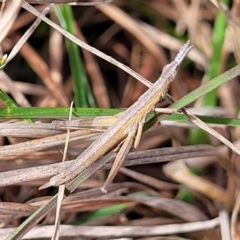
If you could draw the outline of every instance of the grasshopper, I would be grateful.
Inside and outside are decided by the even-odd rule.
[[[187,41],[181,49],[173,61],[169,64],[165,66],[160,77],[138,100],[123,113],[118,118],[107,130],[73,161],[60,173],[51,178],[48,183],[42,186],[41,188],[49,186],[58,186],[67,182],[75,178],[91,165],[104,155],[117,146],[118,152],[112,168],[101,190],[105,192],[109,184],[114,178],[122,163],[132,147],[137,148],[141,138],[142,130],[147,114],[153,109],[155,104],[164,97],[167,92],[171,82],[174,80],[178,67],[184,58],[191,49],[190,41]]]

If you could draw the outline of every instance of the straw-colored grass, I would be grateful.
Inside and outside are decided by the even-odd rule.
[[[240,99],[238,78],[240,74],[239,59],[239,48],[240,29],[238,13],[239,1],[232,1],[231,8],[227,1],[142,0],[80,1],[82,6],[58,4],[70,2],[65,0],[9,1],[2,3],[0,14],[0,105],[0,191],[0,239],[144,239],[149,240],[172,239],[239,239],[238,213],[240,208],[239,181],[239,125],[238,112]],[[139,147],[130,153],[105,195],[100,190],[112,165],[111,159],[117,155],[112,151],[95,163],[76,181],[64,187],[39,190],[40,186],[47,183],[49,178],[63,171],[68,164],[68,160],[74,160],[116,120],[120,114],[140,97],[160,75],[164,66],[172,61],[181,47],[189,38],[193,47],[178,69],[178,73],[168,92],[177,102],[171,103],[168,98],[156,104],[157,108],[169,107],[180,111],[169,116],[150,113],[144,126],[144,132]],[[55,3],[46,6],[40,3]],[[75,106],[69,107],[73,100]]]

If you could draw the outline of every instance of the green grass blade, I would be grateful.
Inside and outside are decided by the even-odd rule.
[[[179,100],[170,107],[178,110],[186,106],[200,97],[213,90],[232,79],[240,75],[240,65],[238,65],[222,74],[208,82],[204,85],[194,90]],[[69,108],[16,108],[10,107],[12,108],[4,108],[0,109],[0,118],[68,118],[69,114]],[[118,109],[110,109],[88,108],[73,108],[73,117],[86,117],[107,116],[111,116],[123,111]],[[177,120],[177,117],[181,122],[182,116],[175,114],[166,118],[172,121],[172,119]],[[235,119],[227,118],[224,120],[220,120],[222,124],[233,121],[238,121]],[[212,117],[206,117],[213,120],[208,120],[208,123],[217,123],[216,118]],[[207,118],[200,117],[204,122]],[[218,119],[224,119],[223,117]],[[239,124],[235,122],[234,124]]]
[[[74,225],[79,225],[88,222],[100,219],[111,216],[124,210],[128,208],[129,208],[129,204],[125,203],[121,204],[120,204],[107,207],[99,209],[90,213],[89,213],[82,217],[78,219],[71,223]]]
[[[171,106],[171,108],[178,109],[178,110],[186,106],[200,97],[203,96],[208,93],[215,89],[221,85],[236,77],[240,75],[240,65],[238,65],[216,77],[210,81],[196,89],[191,92],[183,97]]]
[[[132,206],[132,203],[121,203],[123,204],[118,204],[107,207],[105,207],[89,213],[73,222],[71,223],[74,225],[79,225],[88,222],[100,219],[111,216],[120,212]],[[145,197],[150,195],[146,192],[135,192],[137,193],[130,194],[127,196],[136,197]]]
[[[54,118],[68,118],[70,109],[68,108],[26,108],[21,107],[17,108],[0,108],[0,118],[31,118],[35,119]],[[88,108],[73,108],[73,118],[80,117],[87,117],[108,116],[112,116],[120,112],[122,112],[122,110],[114,109],[110,109]]]
[[[3,92],[1,88],[0,90],[0,99],[10,108],[17,108],[19,107],[17,103],[14,102],[16,101],[13,101],[4,91]]]
[[[199,119],[208,124],[217,124],[226,126],[231,127],[239,127],[240,125],[240,119],[228,118],[223,117],[205,116],[196,115]],[[165,119],[169,121],[174,121],[178,122],[187,123],[187,122],[191,123],[191,122],[185,115],[181,114],[172,114]]]
[[[67,119],[69,115],[69,108],[25,108],[19,107],[21,108],[4,108],[0,109],[0,118],[30,118],[35,119],[56,118],[62,118]],[[93,118],[91,117],[106,116],[112,116],[119,113],[124,110],[112,109],[86,108],[74,108],[73,111],[73,118],[82,117],[88,117]],[[206,123],[211,124],[216,124],[223,125],[231,127],[240,127],[240,119],[231,118],[206,116],[195,115],[200,119]],[[185,123],[189,123],[190,121],[185,115],[176,113],[164,118],[169,121],[173,121]],[[155,113],[150,113],[148,119],[153,119],[148,128],[149,128],[156,123],[157,119],[155,121],[153,118]]]
[[[209,63],[209,67],[205,76],[208,80],[212,79],[218,75],[221,71],[221,65],[222,67],[221,61],[221,57],[226,31],[226,19],[224,15],[221,11],[219,11],[215,19],[212,38],[212,56]],[[200,129],[194,129],[189,132],[189,140],[190,144],[198,144],[202,143],[203,144],[208,142],[208,134],[204,131]],[[205,106],[216,106],[217,102],[217,91],[213,90],[204,96],[202,105]],[[226,3],[228,2],[225,0],[225,4]]]
[[[3,91],[2,90],[1,88],[0,90],[0,98],[9,108],[6,108],[6,110],[10,108],[12,109],[19,109],[19,107],[17,103],[15,103],[15,101],[11,98]],[[27,117],[24,117],[24,120],[29,123],[33,123],[33,121]],[[1,108],[0,111],[2,110]]]
[[[57,195],[56,195],[50,199],[46,204],[40,207],[19,226],[5,239],[8,240],[22,239],[22,237],[34,227],[37,223],[41,221],[41,219],[45,217],[54,207],[55,209],[57,199]]]
[[[207,76],[206,76],[209,81],[219,75],[221,71],[221,57],[226,31],[226,19],[223,13],[219,12],[216,17],[214,25],[212,40],[212,52],[213,50],[212,57],[209,63],[209,68],[207,72]],[[213,90],[205,95],[203,99],[203,105],[206,106],[216,106],[217,102],[217,94],[216,90]]]
[[[194,90],[177,101],[173,104],[172,103],[171,108],[178,110],[186,106],[192,102],[196,100],[200,97],[203,96],[208,93],[215,89],[221,85],[236,77],[240,75],[240,65],[238,65],[218,76],[205,84]],[[160,121],[166,117],[164,116],[160,116],[159,119]],[[204,118],[200,117],[198,117],[204,121]],[[226,120],[226,122],[231,122],[231,120]],[[174,116],[174,115],[171,116],[167,118],[168,119]],[[211,118],[209,117],[208,117],[209,119]]]
[[[96,106],[94,98],[91,91],[85,71],[82,60],[80,56],[79,47],[73,42],[67,39],[66,38],[66,43],[72,76],[74,83],[74,95],[75,103],[77,107],[94,107]],[[75,31],[74,20],[72,9],[72,7],[67,5],[63,5],[61,6],[55,5],[54,9],[62,27],[66,30],[74,35]]]

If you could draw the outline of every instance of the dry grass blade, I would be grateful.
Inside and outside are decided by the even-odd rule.
[[[32,214],[37,208],[36,206],[32,206],[29,204],[20,204],[7,202],[5,203],[0,203],[0,212],[1,216],[5,215],[6,216],[28,216]]]
[[[123,64],[117,61],[111,57],[105,54],[100,51],[81,41],[77,38],[63,29],[53,22],[44,16],[40,13],[34,8],[32,6],[25,2],[23,2],[22,5],[23,9],[24,8],[41,19],[60,32],[66,37],[81,47],[85,49],[103,59],[115,65],[121,69],[128,73],[144,84],[148,86],[151,86],[151,83],[146,79],[145,79],[137,73],[130,68]]]
[[[224,137],[212,128],[210,127],[194,115],[189,111],[186,109],[184,109],[183,112],[184,112],[186,116],[188,116],[191,121],[196,125],[202,129],[206,131],[210,134],[217,138],[220,141],[230,148],[233,151],[240,155],[240,149],[237,148],[234,144],[229,141]]]
[[[46,206],[44,205],[35,211],[33,216],[32,217],[27,219],[24,223],[24,227],[21,227],[17,232],[17,233],[12,232],[6,239],[22,239],[22,237],[32,229],[38,222],[42,220],[44,216],[46,216],[49,212],[55,208],[57,199],[57,195],[56,194],[46,205]]]
[[[15,124],[9,123],[0,123],[0,133],[2,136],[17,137],[38,138],[43,137],[60,134],[64,132],[64,130],[71,129],[75,129],[75,128],[80,131],[78,133],[82,132],[82,135],[87,135],[93,133],[100,133],[104,131],[101,126],[98,126],[102,128],[91,128],[88,120],[84,119],[82,122],[81,120],[77,123],[82,123],[83,121],[83,127],[71,127],[72,124],[69,124],[69,126],[65,127],[61,127],[62,123],[65,126],[65,121],[60,122],[56,121],[56,125],[54,120],[54,124],[48,123],[36,123],[29,125],[28,123],[20,122],[15,122]],[[86,128],[85,124],[90,127]],[[68,126],[68,121],[66,123]],[[106,126],[105,124],[102,126]]]
[[[154,193],[157,197],[131,197],[133,196],[120,197],[116,196],[116,193],[121,191],[121,189],[131,187],[131,185],[127,186],[127,184],[118,187],[115,191],[112,186],[108,195],[102,195],[99,188],[95,189],[91,189],[92,194],[81,192],[82,193],[73,194],[65,199],[62,205],[62,212],[81,212],[98,209],[99,207],[103,208],[104,207],[122,203],[128,203],[143,204],[152,208],[161,211],[166,212],[173,215],[179,219],[189,222],[193,222],[207,220],[206,215],[200,210],[196,207],[189,204],[176,199],[168,199],[157,196],[157,193],[147,188],[143,184],[141,187],[150,194]],[[37,208],[37,206],[47,205],[49,201],[49,197],[45,197],[47,198],[35,199],[34,198],[34,202],[26,204],[18,204],[16,207],[14,204],[8,203],[6,204],[7,208],[2,205],[1,206],[0,212],[5,215],[13,215],[17,208],[17,207],[21,209],[18,214],[20,216],[24,216],[32,214]],[[136,184],[135,187],[139,187],[140,184]],[[54,197],[50,201],[53,201]]]
[[[14,0],[16,1],[12,1],[10,5],[8,6],[6,10],[2,15],[0,19],[1,20],[0,29],[0,44],[6,36],[8,32],[16,18],[21,7],[22,0]]]
[[[110,106],[110,100],[107,93],[107,88],[106,86],[102,75],[96,60],[94,58],[91,53],[83,49],[83,53],[86,63],[86,69],[91,79],[91,83],[93,92],[96,97],[97,102],[99,107],[102,108],[109,108]],[[80,30],[75,25],[76,33],[77,37],[82,40],[82,41],[87,42]]]
[[[221,153],[217,149],[210,146],[187,146],[185,147],[169,148],[149,150],[142,151],[130,153],[127,158],[123,165],[126,166],[130,166],[142,164],[148,164],[152,163],[172,161],[180,159],[185,159],[203,156],[214,156]],[[7,172],[0,173],[0,186],[7,186],[16,184],[21,182],[30,181],[38,179],[45,178],[52,176],[62,171],[70,162],[66,162],[64,163],[57,163],[49,165],[28,168],[15,170]],[[105,165],[106,170],[112,168],[112,162]],[[63,135],[63,142],[65,139],[67,135]]]
[[[192,223],[178,224],[174,224],[162,226],[139,227],[135,226],[115,226],[111,227],[103,226],[102,227],[96,226],[81,226],[61,225],[60,230],[60,237],[73,237],[96,238],[96,237],[105,238],[133,237],[150,236],[169,235],[174,234],[191,232],[212,229],[219,225],[219,218],[210,220]],[[25,235],[25,239],[31,239],[37,236],[42,236],[43,238],[47,238],[51,237],[53,232],[54,226],[38,226]],[[0,229],[0,237],[4,238],[15,229],[11,228],[9,229]]]
[[[222,240],[231,240],[230,225],[229,219],[229,215],[227,211],[223,210],[221,211],[220,212],[219,216],[220,224],[220,228],[221,232]]]
[[[122,168],[121,167],[120,172],[138,181],[147,185],[155,188],[160,190],[165,189],[175,189],[180,187],[176,184],[165,182],[159,180],[152,177],[147,176],[143,174],[139,173],[136,172],[126,168]]]
[[[12,80],[4,71],[0,71],[0,73],[1,83],[5,85],[9,90],[9,93],[11,93],[13,97],[13,99],[20,105],[18,106],[26,107],[30,107],[31,105],[27,99],[22,93],[14,84]],[[7,60],[8,62],[8,58],[7,58],[4,64],[5,64]]]
[[[30,44],[26,43],[21,47],[20,52],[35,71],[49,90],[49,91],[56,99],[60,106],[65,106],[65,107],[69,106],[69,102],[64,90],[61,85],[55,82],[54,81],[51,76],[48,67],[46,63],[36,51],[32,48]],[[16,37],[16,43],[19,37]]]
[[[69,121],[62,121],[56,120],[52,122],[52,125],[57,129],[75,129],[87,127],[89,128],[92,127],[98,128],[103,127],[108,127],[114,123],[118,118],[117,114],[113,116],[89,118],[81,118]]]
[[[170,35],[160,30],[155,28],[150,25],[143,22],[140,22],[139,25],[142,30],[146,34],[150,37],[149,38],[156,43],[161,45],[161,46],[169,48],[169,49],[177,51],[181,47],[182,43],[178,40]],[[188,57],[193,60],[198,64],[204,68],[206,68],[207,64],[206,60],[202,54],[195,49],[191,49],[193,50],[189,52]]]
[[[0,69],[3,69],[7,64],[10,61],[14,58],[24,44],[32,34],[39,24],[40,24],[41,20],[42,19],[37,18],[30,28],[27,30],[15,45],[5,62],[0,66]],[[50,6],[46,7],[42,13],[44,15],[46,15],[50,10],[53,5],[48,5]],[[20,6],[22,2],[21,0],[20,0]],[[15,2],[14,0],[13,2]]]
[[[50,135],[54,135],[62,133],[62,131],[58,129],[55,129],[51,124],[45,123],[37,123],[30,125],[26,123],[22,122],[16,122],[15,124],[9,123],[0,123],[0,132],[1,136],[16,137],[20,137],[33,138],[37,137],[37,138],[41,137],[45,137]]]
[[[62,144],[64,144],[66,138],[66,134],[61,134],[53,136],[47,137],[41,139],[37,139],[29,141],[3,146],[0,150],[1,157],[2,156],[19,155],[23,155],[42,150],[44,150],[58,146]],[[81,130],[70,133],[71,142],[74,141],[82,139],[86,139],[86,135],[82,133],[85,131],[84,130]],[[86,130],[88,137],[93,137],[96,135],[94,134],[89,134],[89,130]]]
[[[162,211],[166,212],[175,216],[178,218],[188,222],[194,222],[207,220],[207,216],[200,210],[196,207],[189,204],[176,199],[168,199],[159,197],[159,196],[155,197],[149,196],[151,197],[135,197],[129,196],[123,197],[119,197],[114,194],[109,193],[108,197],[102,196],[98,188],[97,191],[100,196],[88,197],[88,199],[78,199],[78,196],[72,195],[63,202],[62,207],[62,211],[81,211],[79,212],[96,209],[99,205],[101,207],[110,206],[114,204],[133,202],[143,204],[152,208]]]
[[[60,239],[59,238],[59,228],[61,223],[60,222],[60,215],[62,202],[64,198],[65,185],[62,185],[60,186],[59,187],[57,196],[58,200],[57,198],[56,211],[55,224],[54,233],[52,235],[51,239],[54,240]]]
[[[131,200],[131,199],[147,205],[158,209],[162,209],[184,220],[189,222],[202,221],[207,220],[207,216],[200,210],[196,207],[192,205],[176,199],[168,199],[157,197],[129,197],[127,198]]]
[[[14,89],[16,88],[23,94],[37,96],[46,96],[48,93],[47,89],[44,86],[40,85],[33,84],[29,83],[21,82],[13,82],[14,86],[15,86]],[[0,82],[0,87],[4,92],[9,93],[12,91],[9,89],[9,85],[7,85],[2,82]]]
[[[58,196],[56,210],[55,225],[54,234],[53,234],[51,239],[54,240],[58,240],[59,238],[59,233],[60,219],[61,205],[64,198],[65,185],[61,185],[63,186],[60,186],[58,192]],[[69,136],[70,132],[71,131],[67,130],[67,134],[65,143],[63,155],[62,162],[65,162],[67,157],[67,153],[69,141]],[[72,117],[73,102],[71,102],[69,114],[69,121],[71,121]]]
[[[170,163],[165,165],[164,167],[164,171],[166,175],[173,179],[177,182],[181,183],[189,187],[190,188],[202,193],[203,194],[214,200],[216,200],[222,203],[227,204],[230,200],[228,195],[226,191],[218,186],[191,173],[190,171],[183,162],[179,161],[178,162]]]
[[[190,239],[227,240],[239,238],[239,165],[239,101],[240,92],[237,78],[240,74],[239,59],[239,1],[227,4],[217,1],[152,0],[142,1],[114,0],[111,4],[80,8],[74,5],[94,5],[111,2],[102,0],[31,0],[21,1],[9,0],[2,4],[0,26],[1,31],[0,68],[5,70],[0,75],[0,117],[5,118],[0,121],[0,183],[1,191],[0,214],[0,239],[53,238],[100,239],[177,240]],[[134,146],[140,146],[128,154],[122,168],[109,186],[108,193],[104,195],[100,190],[117,154],[115,148],[125,155],[130,144],[116,146],[114,137],[102,142],[100,146],[91,150],[88,159],[95,153],[99,159],[85,167],[82,173],[59,188],[60,192],[52,198],[53,188],[38,190],[52,177],[57,176],[73,165],[71,161],[61,162],[62,159],[76,159],[94,142],[121,119],[139,119],[132,128],[127,124],[119,128]],[[144,97],[144,93],[161,74],[165,75],[169,66],[177,67],[178,72],[168,91],[178,101],[172,106],[182,113],[172,113],[171,106],[156,115],[150,113],[145,120],[145,116],[121,114],[110,117],[105,117],[126,108]],[[68,106],[73,98],[75,102],[74,121],[66,121],[70,109],[57,106]],[[175,57],[185,39],[191,39],[194,48],[185,59],[185,54],[190,49],[188,42],[176,59]],[[163,101],[155,103],[147,111],[163,109],[169,104],[168,98]],[[103,153],[99,153],[100,148],[109,144],[113,146]],[[198,128],[205,129],[198,135],[194,135]],[[160,125],[155,123],[170,114]],[[146,100],[138,111],[145,109]],[[28,125],[22,119],[34,122]],[[167,93],[160,89],[161,97]],[[97,107],[110,108],[115,109],[97,109]],[[101,58],[93,58],[92,53]],[[69,141],[65,141],[69,131]],[[19,13],[20,2],[23,8]],[[223,110],[218,114],[217,107]],[[167,62],[171,64],[162,69]],[[17,105],[29,107],[23,109]],[[200,106],[202,97],[204,105]],[[208,112],[204,111],[211,105]],[[181,110],[185,106],[190,108]]]
[[[131,33],[134,37],[138,39],[138,40],[155,58],[159,63],[161,67],[164,67],[167,63],[163,53],[157,45],[149,38],[147,34],[144,34],[139,25],[136,21],[130,17],[113,4],[108,4],[106,5],[100,5],[95,8],[97,8],[125,29]]]
[[[110,3],[114,0],[102,0],[104,1],[98,0],[100,1],[96,0],[93,0],[93,2],[89,2],[91,1],[87,2],[87,1],[79,2],[79,0],[75,1],[71,1],[70,3],[68,3],[69,5],[78,6],[95,6],[105,4]]]
[[[239,213],[240,207],[240,193],[238,193],[236,199],[236,201],[235,206],[234,206],[232,215],[231,220],[231,239],[235,240],[236,238],[237,240],[236,233],[237,217]]]

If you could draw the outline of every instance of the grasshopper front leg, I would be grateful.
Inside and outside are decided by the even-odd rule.
[[[138,124],[138,128],[134,143],[134,147],[135,149],[138,148],[141,138],[143,129],[143,126],[145,122],[147,114],[145,114],[140,120]]]

